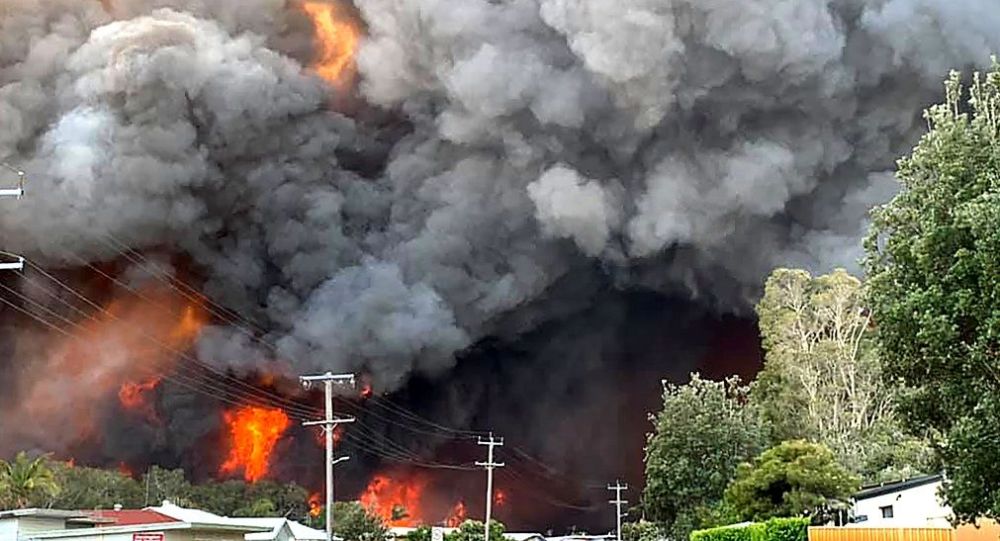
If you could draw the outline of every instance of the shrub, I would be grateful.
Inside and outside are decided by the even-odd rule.
[[[809,518],[774,518],[764,522],[741,525],[725,526],[694,531],[690,537],[690,541],[807,541]]]

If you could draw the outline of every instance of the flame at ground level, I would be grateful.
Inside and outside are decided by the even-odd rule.
[[[242,469],[244,479],[254,483],[268,473],[275,446],[290,425],[289,417],[280,409],[246,406],[235,410],[224,412],[224,419],[229,431],[230,447],[227,458],[220,467],[220,473],[230,474]]]
[[[313,493],[309,495],[308,504],[309,508],[308,515],[314,518],[318,517],[322,514],[324,505],[321,503],[320,494],[318,493]]]
[[[379,516],[391,527],[410,527],[417,526],[421,523],[420,510],[421,501],[427,481],[421,477],[413,475],[401,480],[391,478],[386,475],[379,474],[373,477],[359,498],[362,505],[371,512]]]
[[[455,505],[449,515],[445,520],[445,525],[448,527],[459,527],[466,519],[467,515],[465,505],[463,501],[459,501]]]
[[[340,3],[323,1],[306,1],[301,6],[312,22],[315,29],[316,57],[313,66],[318,75],[331,84],[341,86],[349,84],[353,74],[355,53],[358,47],[360,34],[356,23]]]
[[[362,506],[382,519],[389,527],[414,527],[422,525],[437,525],[444,524],[450,527],[456,527],[467,519],[467,511],[464,501],[460,500],[453,504],[447,504],[443,494],[436,493],[430,477],[418,471],[406,470],[394,470],[375,475],[370,481],[359,497]]]

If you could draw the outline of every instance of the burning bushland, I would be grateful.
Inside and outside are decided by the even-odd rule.
[[[855,262],[868,208],[891,197],[893,160],[913,143],[922,125],[917,112],[936,95],[945,69],[983,63],[1000,45],[990,11],[925,0],[720,1],[646,0],[624,7],[612,0],[409,1],[4,0],[0,14],[0,159],[29,172],[28,198],[0,202],[2,249],[24,254],[30,263],[24,274],[1,274],[0,455],[24,448],[140,471],[154,464],[183,467],[194,476],[315,480],[319,470],[315,436],[298,423],[317,414],[319,402],[293,385],[298,373],[329,370],[368,374],[368,397],[341,397],[336,407],[362,419],[342,435],[344,451],[360,455],[342,474],[345,493],[368,495],[391,514],[397,502],[423,521],[448,521],[480,488],[467,471],[443,469],[421,478],[428,466],[464,466],[479,457],[464,438],[488,426],[515,442],[504,487],[512,496],[508,512],[526,522],[571,510],[588,511],[587,482],[637,473],[646,413],[655,405],[659,381],[701,366],[717,373],[752,372],[759,355],[747,312],[767,271],[780,264],[822,270]]]

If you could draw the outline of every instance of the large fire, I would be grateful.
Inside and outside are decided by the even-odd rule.
[[[364,507],[380,517],[391,527],[409,527],[418,526],[422,520],[419,515],[421,502],[427,480],[417,476],[410,476],[403,480],[394,479],[386,475],[378,474],[373,477],[359,498],[361,503]]]
[[[153,284],[139,290],[139,294],[119,297],[66,330],[70,335],[57,334],[47,338],[48,348],[42,360],[28,371],[21,385],[24,390],[15,407],[6,411],[2,415],[31,419],[33,426],[50,427],[61,423],[74,426],[73,432],[66,431],[62,437],[80,441],[100,436],[95,423],[101,417],[94,414],[94,408],[116,394],[122,407],[137,407],[145,414],[152,414],[152,407],[147,398],[156,381],[172,371],[180,359],[178,352],[189,349],[208,319],[203,311],[166,285]],[[46,439],[52,440],[53,434],[49,432]]]
[[[335,0],[331,2],[315,0],[303,2],[302,8],[310,18],[315,29],[316,57],[313,67],[317,74],[329,83],[342,88],[349,85],[353,79],[355,54],[359,43],[360,33],[354,20],[345,10],[344,6]]]
[[[220,472],[230,474],[242,469],[244,479],[250,482],[255,482],[267,474],[274,449],[279,440],[290,425],[289,417],[281,409],[246,406],[224,413],[224,419],[228,428],[230,440],[230,448],[227,458],[220,467]]]

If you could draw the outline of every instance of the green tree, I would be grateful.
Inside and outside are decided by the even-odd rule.
[[[765,451],[750,464],[741,464],[734,480],[725,491],[724,502],[725,508],[733,513],[737,520],[764,520],[774,517],[808,516],[816,523],[822,523],[828,520],[832,510],[844,508],[852,495],[859,487],[859,480],[837,462],[833,453],[824,445],[797,440],[784,442]]]
[[[421,525],[406,535],[406,541],[430,541],[432,537],[431,527],[426,525]]]
[[[663,397],[663,410],[653,419],[656,431],[648,436],[645,459],[646,483],[642,498],[642,505],[646,517],[661,524],[671,539],[687,539],[690,532],[712,522],[714,508],[720,501],[739,464],[750,459],[764,448],[765,428],[755,410],[747,405],[747,390],[736,377],[720,382],[702,379],[694,373],[687,385],[665,385]]]
[[[445,541],[485,541],[485,532],[484,523],[480,521],[470,520],[465,520],[456,531],[452,532],[445,536]],[[503,536],[505,529],[503,524],[495,520],[490,520],[490,540],[504,540]]]
[[[937,452],[946,472],[945,497],[959,520],[971,520],[980,515],[1000,518],[1000,442],[1000,265],[1000,69],[995,60],[992,70],[984,77],[976,73],[969,88],[964,88],[956,71],[945,83],[946,100],[924,112],[930,128],[910,155],[899,160],[897,177],[903,188],[890,203],[876,210],[866,245],[870,294],[879,347],[892,383],[902,389],[901,405],[911,430],[930,433],[940,444]]]
[[[57,483],[61,488],[58,494],[49,497],[43,506],[61,509],[109,509],[118,503],[130,509],[140,507],[145,503],[143,487],[134,479],[116,470],[109,470],[72,465],[60,462],[56,462],[51,465]]]
[[[193,486],[187,479],[183,470],[179,469],[169,470],[153,465],[144,476],[142,480],[144,487],[148,487],[148,500],[151,505],[157,505],[163,501],[168,500],[177,505],[194,507],[196,504],[192,497],[194,490]]]
[[[821,442],[830,448],[846,467],[870,481],[916,474],[924,468],[929,453],[922,441],[904,437],[894,406],[894,394],[882,378],[882,366],[876,351],[871,329],[871,316],[863,283],[842,269],[814,278],[805,270],[779,268],[772,272],[766,283],[764,294],[757,306],[760,330],[766,355],[764,367],[753,384],[751,396],[773,428],[773,440],[802,439]]]
[[[23,508],[58,494],[60,489],[46,456],[31,457],[23,451],[17,454],[12,461],[0,461],[0,506],[7,508]]]
[[[334,502],[334,530],[336,535],[347,541],[384,541],[388,534],[388,527],[383,519],[375,513],[363,507],[360,502],[354,501],[350,502]],[[308,523],[313,527],[322,528],[326,521],[325,508],[319,514],[309,517]],[[430,533],[428,528],[427,533],[427,539],[430,540]]]
[[[621,533],[623,541],[660,541],[667,538],[661,526],[657,523],[645,520],[640,520],[635,522],[626,522],[622,524],[622,529]]]

